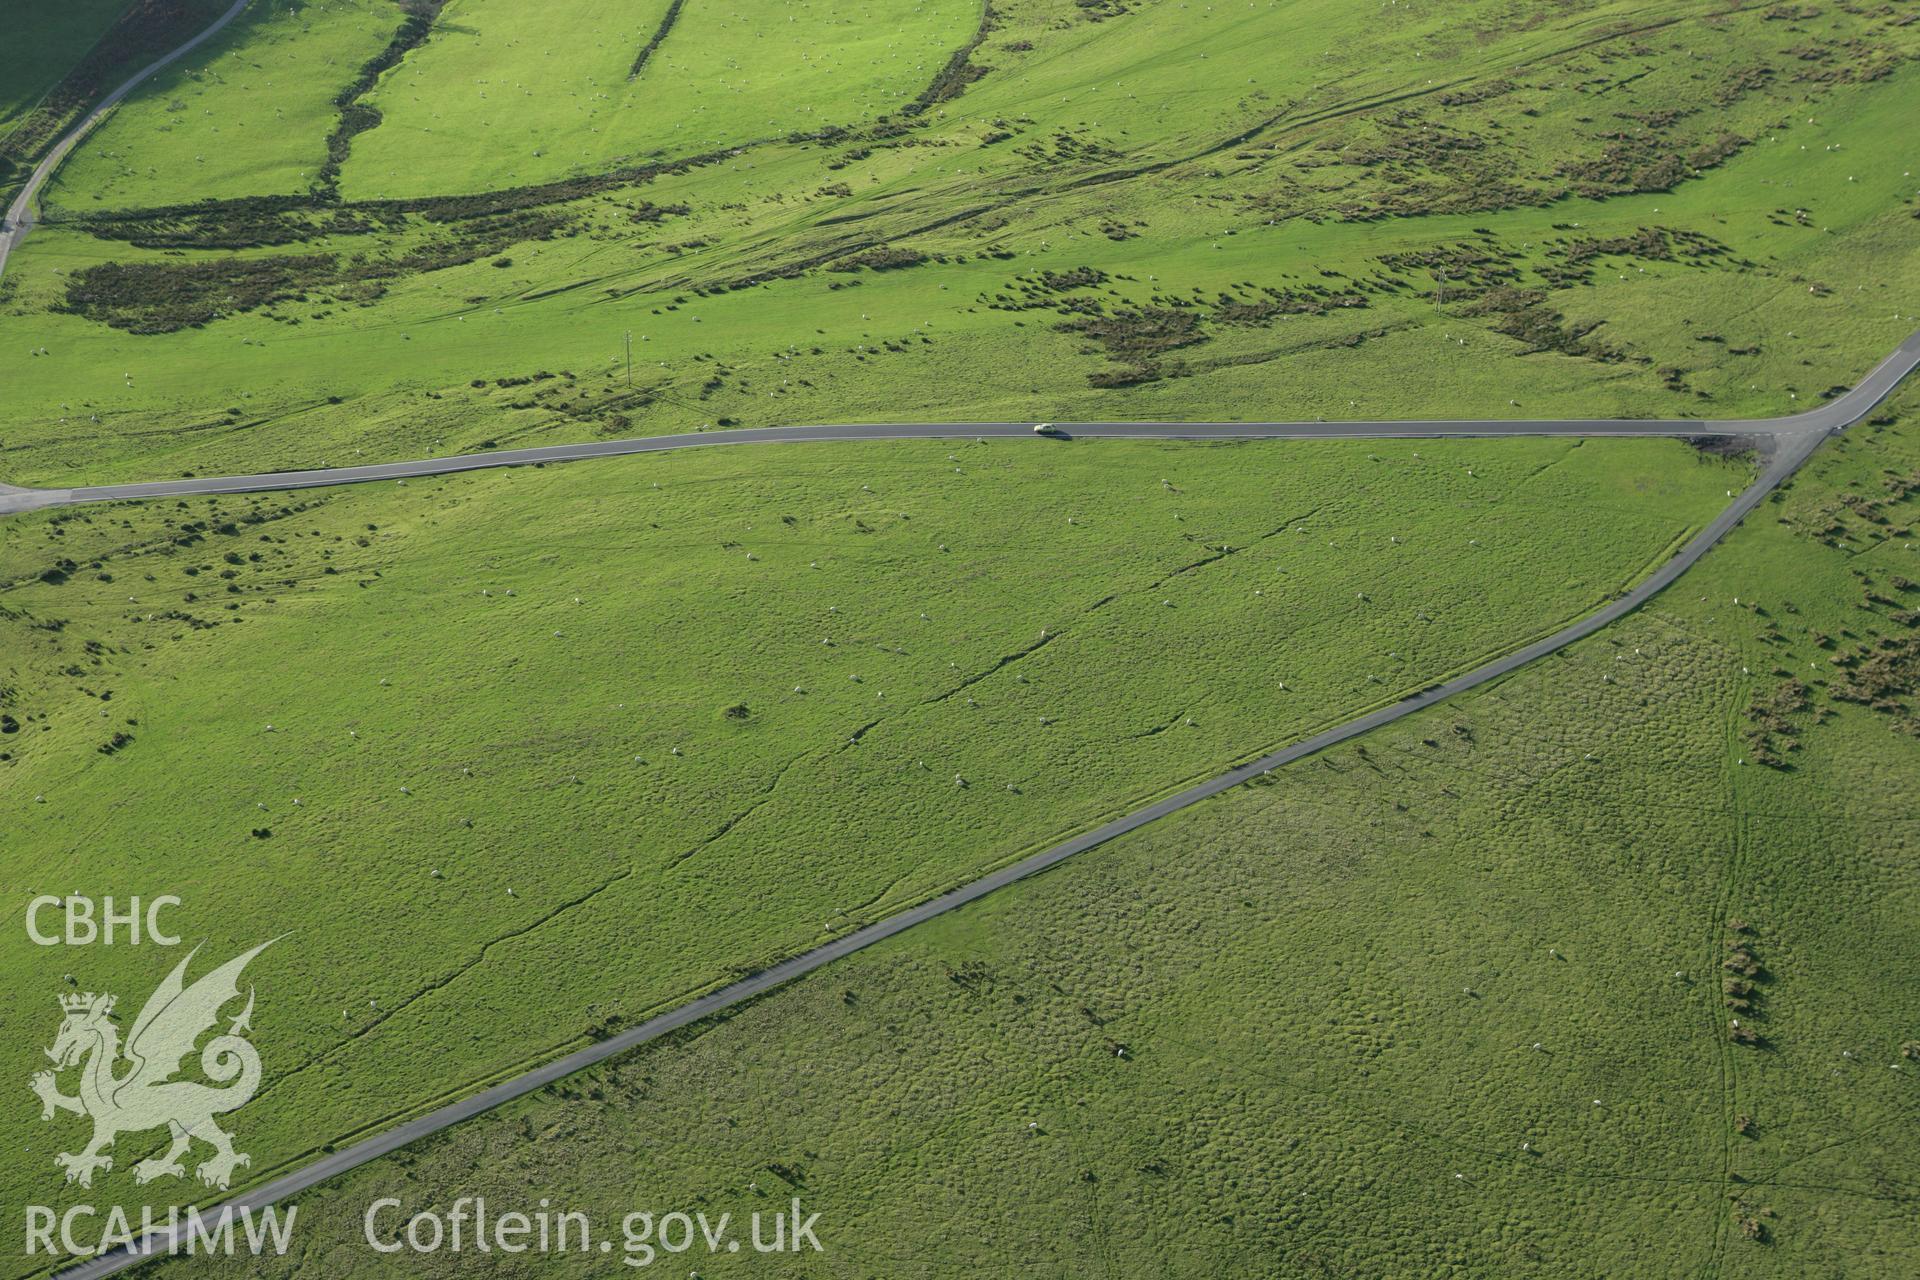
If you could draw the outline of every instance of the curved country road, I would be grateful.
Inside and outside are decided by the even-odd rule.
[[[236,1],[211,25],[180,46],[143,68],[108,95],[60,139],[35,168],[0,222],[0,274],[4,273],[7,260],[34,225],[33,204],[41,188],[73,149],[139,84],[197,47],[228,25],[252,0]]]
[[[1790,418],[1719,421],[1665,420],[1455,420],[1283,423],[1061,423],[1064,434],[1097,438],[1176,439],[1484,437],[1513,435],[1700,437],[1722,435],[1752,437],[1770,454],[1764,471],[1729,507],[1646,580],[1599,610],[1541,640],[1411,696],[1247,763],[941,895],[703,996],[609,1038],[319,1158],[231,1199],[205,1215],[215,1225],[241,1211],[275,1204],[355,1167],[734,1005],[1242,783],[1491,681],[1584,638],[1636,609],[1683,574],[1801,465],[1825,437],[1860,420],[1920,363],[1920,334],[1914,334],[1844,396]],[[831,425],[720,431],[512,450],[453,457],[289,472],[52,489],[0,487],[0,515],[84,503],[306,488],[732,444],[1031,435],[1028,423],[923,424]],[[250,0],[237,0],[212,26],[127,80],[87,114],[38,164],[0,223],[0,269],[33,226],[33,204],[40,190],[76,145],[141,82],[203,43],[237,17]],[[61,1272],[77,1280],[111,1276],[171,1247],[175,1234],[163,1230]]]
[[[906,910],[861,928],[621,1032],[271,1179],[204,1214],[215,1230],[243,1209],[262,1209],[423,1138],[700,1020],[1254,778],[1494,680],[1592,634],[1636,609],[1681,576],[1809,458],[1824,438],[1864,418],[1920,361],[1920,334],[1914,334],[1851,391],[1821,407],[1784,419],[1708,422],[1663,421],[1509,422],[1496,421],[1251,424],[1087,424],[1071,432],[1107,438],[1201,439],[1575,435],[1748,436],[1769,454],[1763,472],[1722,513],[1647,579],[1593,613],[1515,652],[1237,767]],[[315,486],[710,445],[779,441],[933,438],[958,435],[1031,435],[1031,424],[920,424],[903,426],[813,427],[718,432],[275,475],[183,480],[54,491],[0,490],[0,505],[13,498],[17,509],[81,502]],[[62,1280],[92,1280],[115,1274],[171,1247],[176,1235],[164,1229],[61,1272]]]
[[[908,423],[750,428],[544,446],[428,459],[225,477],[202,477],[58,489],[23,489],[0,485],[0,514],[79,503],[292,489],[431,476],[474,470],[543,464],[723,445],[806,442],[1030,436],[1033,423]],[[1230,423],[1121,422],[1058,424],[1063,436],[1132,439],[1285,439],[1540,436],[1749,436],[1785,439],[1840,430],[1863,417],[1920,363],[1920,332],[1909,337],[1848,393],[1792,417],[1726,420],[1500,419]]]

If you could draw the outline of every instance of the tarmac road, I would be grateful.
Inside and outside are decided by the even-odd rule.
[[[1437,685],[1237,767],[906,910],[875,922],[598,1042],[296,1168],[208,1211],[210,1221],[277,1203],[349,1170],[748,999],[1256,777],[1490,682],[1592,634],[1636,609],[1678,579],[1806,461],[1828,435],[1861,419],[1920,362],[1920,334],[1913,336],[1844,396],[1793,418],[1731,422],[1454,422],[1277,424],[1082,424],[1071,432],[1105,437],[1199,439],[1262,437],[1305,438],[1389,436],[1592,435],[1740,435],[1754,438],[1768,456],[1762,474],[1717,517],[1649,578],[1593,613],[1538,641]],[[740,431],[527,450],[472,459],[445,459],[336,470],[64,491],[56,501],[77,502],[339,483],[704,445],[793,440],[889,439],[1032,433],[1030,424],[918,425],[901,427],[818,427]],[[170,1234],[161,1230],[133,1247],[104,1254],[60,1273],[74,1280],[95,1280],[118,1273],[169,1247]]]
[[[1801,465],[1825,437],[1860,420],[1920,363],[1920,334],[1914,334],[1844,396],[1789,418],[1731,420],[1448,420],[1262,423],[1060,423],[1066,436],[1122,439],[1393,438],[1527,436],[1737,436],[1753,438],[1770,455],[1761,476],[1673,558],[1631,591],[1552,635],[1454,678],[1231,770],[902,912],[866,926],[565,1057],[559,1058],[272,1179],[207,1213],[210,1220],[275,1204],[355,1167],[773,988],[1251,779],[1496,679],[1586,637],[1634,610],[1683,574]],[[712,446],[763,443],[1032,436],[1031,423],[827,425],[704,432],[314,470],[53,489],[0,488],[0,515],[84,503],[318,487]],[[76,144],[139,83],[199,45],[234,19],[250,0],[237,0],[214,25],[129,79],[92,110],[37,166],[0,225],[0,268],[33,225],[32,204],[40,189]],[[164,1231],[61,1272],[78,1280],[114,1275],[169,1247],[170,1234]]]
[[[278,490],[423,477],[483,469],[553,463],[713,446],[805,442],[1033,436],[1030,423],[927,423],[799,426],[724,430],[528,448],[438,458],[226,477],[199,477],[59,489],[22,489],[0,485],[0,514],[80,503]],[[1497,419],[1227,423],[1121,422],[1058,424],[1061,434],[1077,438],[1206,440],[1231,439],[1421,438],[1529,436],[1795,437],[1841,430],[1862,418],[1920,363],[1920,332],[1908,338],[1846,394],[1799,414],[1782,418],[1713,420]]]
[[[256,1210],[283,1201],[326,1180],[764,992],[1152,822],[1278,768],[1498,678],[1589,635],[1634,610],[1681,575],[1802,464],[1825,436],[1822,432],[1806,431],[1778,437],[1771,460],[1758,480],[1660,570],[1620,598],[1553,635],[1446,682],[1233,769],[916,906],[848,934],[599,1042],[317,1159],[206,1212],[214,1227],[244,1207]],[[132,1249],[109,1252],[60,1273],[63,1280],[94,1280],[115,1274],[169,1248],[170,1236],[164,1229]]]
[[[211,25],[177,48],[145,67],[114,90],[62,137],[35,168],[0,222],[0,274],[4,274],[8,258],[34,225],[33,205],[40,189],[78,143],[138,85],[210,38],[226,26],[246,7],[250,0],[235,0],[234,4]]]

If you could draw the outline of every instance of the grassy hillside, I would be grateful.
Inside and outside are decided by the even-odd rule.
[[[83,0],[79,3],[57,7],[21,6],[8,14],[9,38],[0,52],[0,138],[4,136],[76,64],[128,6],[128,0]]]
[[[1176,4],[1160,0],[801,0],[744,8],[650,0],[257,0],[229,31],[139,91],[73,154],[0,286],[0,482],[44,484],[263,470],[793,421],[1783,415],[1837,394],[1920,324],[1920,207],[1912,142],[1920,30],[1905,6],[1502,0]],[[961,440],[709,451],[356,489],[78,509],[0,523],[0,917],[39,892],[180,893],[214,954],[292,931],[257,964],[267,1085],[242,1131],[257,1179],[382,1126],[1550,631],[1641,577],[1751,476],[1751,463],[1648,440],[1174,444]],[[830,1198],[847,1243],[828,1268],[1264,1270],[1804,1273],[1842,1241],[1863,1272],[1913,1265],[1884,1207],[1911,1208],[1899,1074],[1836,1096],[1827,1047],[1905,1042],[1909,856],[1912,585],[1902,573],[1916,454],[1906,426],[1862,432],[1683,590],[1577,654],[1220,803],[604,1075],[580,1112],[551,1097],[444,1145],[522,1143],[508,1169],[626,1166],[604,1194],[736,1198],[784,1179]],[[45,1028],[61,978],[135,998],[152,984],[150,952],[46,952],[0,928],[7,1026]],[[7,1202],[48,1197],[55,1137],[26,1106],[0,1111]],[[1729,1045],[1725,998],[1762,1012],[1768,1046]],[[1730,916],[1766,975],[1718,977]],[[130,1136],[111,1183],[64,1196],[132,1202]],[[179,25],[218,0],[144,0],[137,12]]]
[[[393,0],[257,0],[216,37],[157,76],[128,99],[59,173],[46,198],[53,207],[125,209],[225,198],[303,192],[318,181],[339,116],[336,100],[364,65],[391,41],[404,15]]]
[[[482,1194],[495,1213],[542,1203],[589,1212],[603,1236],[634,1210],[746,1214],[801,1198],[827,1252],[803,1255],[790,1274],[1322,1275],[1898,1275],[1920,1267],[1920,1169],[1908,1138],[1920,1096],[1920,1006],[1908,977],[1920,955],[1920,833],[1909,798],[1920,755],[1919,586],[1920,398],[1909,393],[1897,422],[1830,445],[1801,480],[1649,609],[1492,687],[1275,774],[822,971],[738,1011],[379,1163],[302,1202],[303,1257],[250,1275],[522,1274],[523,1260],[474,1254],[380,1258],[360,1238],[367,1205],[391,1195],[410,1213]],[[748,1275],[766,1259],[701,1253],[663,1261],[710,1276]],[[573,1255],[543,1257],[540,1274],[603,1274],[605,1262]]]
[[[630,39],[590,13],[539,42],[494,7],[445,8],[351,110],[338,182],[303,195],[101,214],[86,164],[130,166],[200,134],[161,135],[157,92],[120,118],[150,135],[91,142],[0,289],[0,354],[9,377],[0,464],[15,481],[255,469],[482,445],[804,420],[1535,413],[1702,414],[1786,413],[1851,380],[1913,328],[1919,233],[1905,127],[1915,90],[1914,27],[1880,11],[1697,8],[1654,19],[1609,5],[1557,8],[1516,23],[1506,7],[1376,17],[1297,6],[1228,12],[1156,4],[1114,13],[1039,0],[995,9],[990,31],[943,63],[912,41],[956,38],[971,19],[927,6],[887,30],[894,49],[838,53],[876,75],[911,57],[944,96],[915,112],[863,103],[818,128],[712,133],[681,149],[613,135],[682,121],[639,100],[667,60],[613,86],[599,60]],[[681,13],[656,58],[735,57],[723,112],[676,92],[689,122],[732,119],[776,70],[758,37],[677,46],[681,22],[740,21],[717,10]],[[557,155],[422,132],[453,79],[489,96],[484,133],[546,128],[605,155]],[[312,171],[335,69],[297,81],[304,98],[283,174]],[[264,71],[203,86],[230,102],[195,128],[262,117]],[[1318,56],[1261,56],[1303,25],[1331,37]],[[529,91],[548,47],[578,83]],[[357,10],[338,7],[296,19],[338,34]],[[577,374],[567,391],[511,383],[544,371]],[[628,332],[638,359],[629,389],[623,359]],[[377,7],[354,38],[377,44]],[[292,30],[263,10],[253,30]]]
[[[6,41],[0,48],[0,210],[10,205],[37,160],[94,105],[162,51],[177,46],[210,23],[225,7],[216,0],[83,0],[69,5],[15,4],[5,13]]]
[[[1194,445],[1031,440],[724,450],[299,495],[80,509],[1,522],[1,810],[15,922],[30,892],[68,892],[76,866],[122,895],[177,893],[213,953],[290,933],[258,966],[269,1082],[248,1121],[252,1175],[895,910],[1213,772],[1507,650],[1612,596],[1706,520],[1748,471],[1667,440]],[[15,926],[0,935],[10,968],[38,976],[5,994],[7,1025],[43,1027],[60,974],[137,999],[153,960],[138,948],[47,953]],[[46,1195],[49,1134],[29,1107],[4,1118],[6,1186]]]
[[[796,0],[738,8],[654,0],[642,5],[573,0],[530,10],[509,0],[457,0],[444,9],[434,37],[367,100],[385,119],[358,142],[341,187],[348,198],[413,197],[520,186],[651,159],[674,158],[825,127],[857,128],[909,106],[979,22],[978,5],[967,0],[877,0],[833,5]]]

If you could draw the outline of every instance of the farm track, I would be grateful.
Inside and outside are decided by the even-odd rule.
[[[1628,420],[1507,421],[1493,420],[1249,424],[1103,423],[1063,428],[1064,433],[1118,439],[1399,438],[1530,436],[1739,436],[1753,441],[1766,455],[1765,469],[1713,521],[1642,582],[1594,612],[1527,646],[1263,756],[709,993],[597,1043],[528,1070],[275,1177],[205,1212],[215,1227],[244,1210],[260,1210],[431,1135],[713,1015],[719,1014],[838,960],[1225,791],[1492,681],[1577,642],[1631,613],[1679,578],[1795,472],[1828,436],[1860,421],[1920,364],[1920,333],[1916,333],[1870,371],[1854,389],[1818,408],[1787,418],[1720,421]],[[88,502],[307,487],[727,444],[1031,435],[1031,425],[999,423],[797,427],[702,433],[273,475],[193,479],[51,491],[0,488],[0,512]],[[60,1280],[94,1280],[121,1272],[169,1249],[175,1234],[163,1230],[63,1271]]]

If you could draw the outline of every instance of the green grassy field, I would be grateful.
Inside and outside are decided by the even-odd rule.
[[[220,10],[216,0],[84,0],[72,5],[15,4],[5,12],[6,40],[0,47],[0,209],[9,208],[32,169],[57,140],[107,94],[152,59],[158,50],[174,47],[211,22]]]
[[[1127,0],[803,0],[749,8],[592,0],[258,0],[228,31],[135,94],[71,156],[0,285],[0,483],[49,485],[277,469],[795,421],[1785,415],[1847,387],[1920,324],[1920,191],[1912,142],[1920,27],[1901,6],[1560,3],[1178,5]],[[1653,440],[1156,444],[955,441],[706,451],[335,491],[79,509],[0,522],[0,918],[39,892],[181,893],[214,954],[293,931],[257,964],[268,1083],[242,1129],[256,1179],[1002,864],[1180,786],[1546,634],[1639,578],[1749,479],[1751,464]],[[1900,1075],[1836,1095],[1828,1046],[1911,1040],[1909,907],[1912,685],[1906,487],[1916,452],[1907,427],[1863,429],[1656,609],[1499,687],[1232,797],[620,1067],[577,1112],[548,1097],[442,1144],[523,1144],[512,1169],[630,1167],[601,1190],[731,1198],[775,1164],[832,1199],[846,1245],[828,1273],[953,1268],[1163,1272],[1805,1274],[1845,1244],[1843,1273],[1912,1269],[1912,1242],[1880,1211],[1912,1208]],[[43,952],[0,929],[22,1080],[50,1036],[60,975],[134,999],[153,985],[151,952]],[[1741,914],[1766,965],[1767,1049],[1728,1045],[1718,974],[1726,917]],[[26,1104],[0,1112],[6,1196],[47,1198],[56,1138]],[[99,9],[35,31],[34,76],[68,75]],[[131,1136],[108,1187],[62,1194],[133,1203]],[[307,1264],[332,1276],[378,1267],[328,1251]]]
[[[386,119],[360,141],[341,185],[349,198],[405,197],[520,186],[647,159],[683,156],[833,125],[854,128],[908,105],[977,25],[979,8],[968,0],[883,0],[829,5],[801,0],[736,9],[654,0],[639,6],[577,0],[530,9],[507,0],[456,0],[443,11],[442,32],[368,100]],[[638,76],[630,76],[638,55],[666,21],[671,7],[672,24]]]
[[[1194,445],[1030,440],[723,450],[284,497],[85,509],[0,523],[7,700],[0,799],[16,922],[30,893],[75,891],[75,869],[123,894],[181,894],[214,952],[291,931],[257,979],[276,993],[257,1023],[276,1048],[249,1138],[255,1177],[356,1132],[900,908],[1217,770],[1505,651],[1612,596],[1707,519],[1749,472],[1668,440]],[[38,1029],[59,971],[94,989],[140,987],[153,960],[137,948],[49,955],[16,928],[0,931],[9,966],[43,975],[6,995],[6,1025]],[[28,1108],[3,1118],[10,1192],[45,1194],[45,1131]]]
[[[974,58],[993,69],[925,112],[826,136],[782,137],[698,160],[693,146],[658,164],[464,196],[461,148],[400,129],[410,98],[455,75],[525,84],[544,48],[486,9],[431,35],[368,96],[390,116],[352,138],[340,198],[108,218],[93,213],[83,169],[186,143],[159,133],[157,98],[119,119],[154,136],[90,142],[3,286],[0,347],[10,388],[0,462],[16,482],[256,469],[478,445],[695,429],[704,424],[912,418],[1231,417],[1520,413],[1701,414],[1785,413],[1854,378],[1915,326],[1916,238],[1907,121],[1916,75],[1902,58],[1913,28],[1844,9],[1792,21],[1717,9],[1636,26],[1607,5],[1461,39],[1474,23],[1422,16],[1419,29],[1279,8],[1232,21],[1156,5],[1097,22],[1039,5],[1006,9]],[[1350,34],[1223,116],[1193,100],[1212,67],[1289,13]],[[381,203],[358,185],[361,161],[413,137],[379,172],[429,175],[435,193]],[[545,370],[580,375],[565,397],[496,385]],[[609,120],[661,122],[668,116],[599,103]],[[596,100],[554,89],[552,111],[589,111]],[[618,364],[629,331],[639,358],[631,391]],[[1414,42],[1414,71],[1378,52]],[[232,97],[264,74],[205,87]],[[1122,109],[1128,91],[1160,106]]]
[[[8,39],[0,51],[0,139],[4,137],[93,45],[128,5],[128,0],[82,0],[78,3],[53,7],[28,5],[11,7],[7,15]]]
[[[258,0],[225,30],[137,91],[63,167],[44,199],[53,207],[124,209],[244,196],[304,192],[317,180],[337,114],[333,99],[393,36],[403,14],[393,0]]]
[[[813,1275],[1904,1275],[1916,1267],[1920,1171],[1909,1139],[1920,1089],[1915,771],[1920,490],[1920,397],[1909,393],[1897,425],[1852,433],[1656,604],[1552,660],[1195,808],[681,1034],[361,1170],[302,1203],[299,1260],[225,1271],[289,1276],[523,1274],[521,1257],[374,1255],[360,1235],[369,1204],[391,1195],[383,1239],[412,1213],[480,1194],[495,1214],[544,1204],[587,1212],[604,1237],[631,1211],[748,1215],[801,1199],[826,1251],[793,1259],[782,1274]],[[707,1276],[755,1274],[769,1259],[698,1252],[654,1261]],[[544,1255],[540,1274],[606,1274],[603,1255]],[[1754,735],[1766,731],[1783,766],[1757,764]]]

